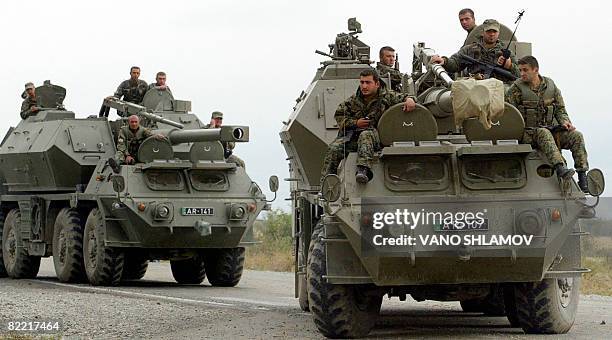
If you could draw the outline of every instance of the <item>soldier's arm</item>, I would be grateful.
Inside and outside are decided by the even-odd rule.
[[[229,150],[233,150],[235,147],[236,143],[234,142],[228,142],[227,145]]]
[[[123,85],[124,83],[122,82],[115,91],[114,96],[115,97],[119,99],[121,99],[124,94],[124,89]]]
[[[121,160],[123,161],[128,154],[126,141],[127,139],[124,133],[123,129],[121,129],[118,136],[117,149],[115,156],[116,159]]]
[[[339,129],[345,131],[350,129],[354,129],[358,126],[356,124],[357,120],[352,115],[350,111],[350,105],[349,101],[345,101],[339,105],[334,115],[335,120],[336,119]]]
[[[520,71],[518,65],[516,56],[512,53],[510,58],[511,60],[511,66],[509,70],[512,74],[518,78],[520,78]]]
[[[554,98],[555,96],[554,105],[554,115],[558,122],[562,125],[571,121],[565,107],[563,98],[559,89],[557,88],[556,87]]]
[[[458,52],[454,54],[450,57],[443,57],[445,61],[443,66],[447,72],[454,73],[460,71],[467,66],[463,61],[459,54],[468,55],[468,49],[469,45],[461,48]]]
[[[519,88],[514,84],[512,84],[505,94],[505,101],[517,108],[522,104],[522,94]]]
[[[146,138],[150,137],[150,136],[154,135],[150,129],[146,128],[144,128],[143,131],[143,137]]]
[[[23,101],[21,108],[20,115],[22,119],[26,119],[30,114],[31,113],[28,100],[27,99]]]

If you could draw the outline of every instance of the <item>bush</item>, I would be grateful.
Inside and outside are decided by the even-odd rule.
[[[254,225],[254,233],[255,237],[260,243],[250,248],[247,248],[246,265],[246,269],[278,271],[293,271],[292,232],[292,215],[279,209],[269,211],[264,220],[260,221]]]

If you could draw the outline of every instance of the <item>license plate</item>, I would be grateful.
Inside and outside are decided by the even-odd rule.
[[[185,207],[181,208],[181,215],[186,216],[209,216],[214,215],[214,209],[211,207]]]
[[[489,230],[488,219],[483,219],[482,222],[474,220],[466,221],[456,221],[452,224],[443,223],[434,225],[434,231],[444,232],[447,231],[478,231]]]

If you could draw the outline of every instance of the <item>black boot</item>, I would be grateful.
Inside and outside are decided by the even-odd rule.
[[[578,177],[578,185],[582,192],[587,193],[588,193],[587,177],[586,172],[587,171],[577,171]]]
[[[113,171],[113,172],[117,174],[120,173],[120,166],[114,158],[109,158],[108,161],[108,163],[110,167]]]
[[[370,179],[368,175],[369,170],[367,167],[358,165],[357,167],[356,176],[356,180],[357,182],[362,184],[366,184]]]
[[[571,179],[575,172],[574,169],[570,169],[566,168],[563,164],[558,164],[554,167],[558,177],[567,180]]]

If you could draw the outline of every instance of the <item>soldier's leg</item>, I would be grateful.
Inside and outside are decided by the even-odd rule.
[[[568,169],[565,167],[561,153],[556,144],[552,134],[547,128],[537,128],[532,135],[532,145],[544,153],[547,159],[554,167],[558,176],[567,179],[571,178],[574,173],[574,169]]]
[[[357,164],[358,167],[356,177],[359,183],[366,183],[372,179],[372,174],[371,169],[374,159],[374,153],[379,147],[380,142],[378,134],[376,130],[367,130],[362,132],[359,136],[357,148],[358,155]]]
[[[588,192],[586,172],[589,168],[587,157],[587,153],[583,136],[581,132],[575,130],[573,131],[563,131],[559,133],[559,143],[562,149],[567,149],[571,151],[574,161],[574,166],[578,174],[578,185],[583,192]]]
[[[228,162],[234,163],[238,166],[244,168],[245,168],[245,164],[243,160],[234,154],[231,154],[226,160],[226,162]]]
[[[325,155],[323,164],[321,172],[321,181],[327,174],[337,174],[337,169],[341,160],[345,158],[345,143],[342,138],[336,138],[328,147],[327,151]],[[346,144],[351,144],[347,142]]]

